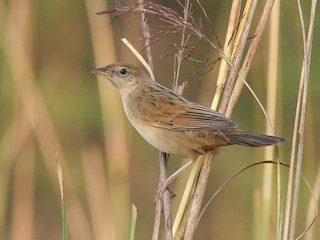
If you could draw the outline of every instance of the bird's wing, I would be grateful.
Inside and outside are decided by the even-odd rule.
[[[237,127],[236,123],[228,119],[223,115],[216,112],[209,108],[194,104],[194,105],[182,112],[173,118],[173,129],[182,130],[219,130],[232,129]]]
[[[209,108],[191,102],[172,92],[171,92],[166,95],[157,97],[157,101],[152,104],[154,107],[149,108],[149,111],[144,111],[139,115],[150,125],[156,127],[179,131],[198,130],[220,130],[233,129],[237,127],[236,123],[228,119],[223,115]]]

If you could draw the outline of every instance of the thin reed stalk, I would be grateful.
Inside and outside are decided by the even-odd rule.
[[[35,207],[34,203],[35,193],[35,179],[34,175],[35,169],[35,145],[33,141],[29,141],[24,147],[20,153],[15,163],[13,175],[13,182],[12,209],[11,221],[10,234],[10,239],[15,240],[23,239],[28,240],[34,239],[35,233]],[[21,186],[25,186],[22,192]]]
[[[252,2],[250,1],[247,2],[247,6],[244,11],[245,11],[245,16],[247,16],[247,20],[244,25],[243,29],[243,33],[241,30],[238,34],[240,34],[239,41],[239,43],[235,42],[234,57],[232,64],[230,68],[229,74],[225,84],[225,86],[219,106],[218,111],[221,113],[226,114],[229,101],[232,94],[233,89],[238,76],[238,73],[243,55],[246,44],[248,38],[249,32],[254,14],[255,12],[257,2],[258,1],[254,0]]]
[[[307,34],[304,17],[300,1],[298,0],[297,2],[302,32],[303,48],[304,55],[303,56],[303,61],[301,71],[299,90],[298,94],[295,118],[290,161],[290,168],[286,203],[286,207],[284,223],[284,228],[283,239],[294,239],[298,204],[299,195],[300,179],[300,175],[294,175],[294,166],[298,167],[297,168],[296,172],[301,171],[302,161],[303,159],[305,122],[309,77],[311,56],[314,31],[314,23],[315,19],[317,2],[316,0],[311,2],[310,15],[310,20]],[[298,148],[297,150],[298,134],[300,134]]]
[[[106,173],[104,167],[104,162],[101,151],[95,147],[86,147],[82,152],[82,160],[84,175],[86,194],[88,200],[89,210],[90,217],[92,224],[94,239],[109,239],[111,240],[116,239],[114,218],[111,209],[109,189],[108,185],[106,183]]]
[[[308,31],[307,33],[304,19],[304,15],[302,10],[301,1],[297,0],[297,2],[302,31],[303,47],[304,55],[300,81],[304,82],[303,87],[303,93],[301,101],[301,113],[299,121],[299,132],[300,136],[297,154],[297,169],[295,177],[293,200],[292,213],[290,221],[290,229],[289,240],[293,240],[295,236],[296,225],[298,204],[299,199],[300,183],[300,175],[297,173],[300,172],[302,168],[303,154],[304,150],[305,130],[305,123],[308,91],[311,57],[314,32],[314,26],[316,6],[316,1],[312,1],[310,12],[311,14]]]
[[[262,37],[266,26],[268,22],[269,18],[274,2],[274,0],[268,0],[265,5],[263,11],[259,20],[259,22],[254,34],[254,38],[253,38],[246,55],[243,63],[239,72],[238,78],[232,92],[226,113],[226,116],[231,116],[234,108],[244,85],[247,85],[245,81],[242,80],[246,79],[246,78],[249,71],[255,55],[258,48],[261,42]]]
[[[103,120],[105,144],[107,164],[107,178],[110,183],[110,195],[112,214],[111,218],[114,219],[115,231],[116,239],[129,239],[129,230],[131,207],[129,189],[129,152],[126,139],[125,121],[121,106],[121,102],[115,89],[106,87],[108,83],[104,80],[98,80],[98,84],[100,96],[101,108]],[[112,29],[105,27],[106,18],[99,17],[95,14],[101,6],[101,2],[86,0],[86,5],[91,35],[94,57],[96,66],[100,67],[112,62],[116,62],[116,55]]]
[[[270,16],[270,28],[268,52],[267,88],[266,105],[266,111],[272,124],[272,125],[277,122],[276,120],[277,98],[278,72],[279,32],[280,3],[277,1],[273,7],[273,10]],[[262,183],[262,230],[260,234],[258,234],[260,239],[266,240],[270,239],[271,229],[272,204],[273,174],[273,166],[269,165],[265,165],[263,170]],[[277,164],[277,235],[276,239],[280,239],[281,233],[280,228],[281,230],[281,185],[280,164]],[[264,149],[264,159],[271,160],[278,156],[274,155],[275,151],[273,146],[269,146]],[[274,135],[273,127],[272,129],[267,123],[265,133],[269,135]]]
[[[305,229],[309,229],[309,231],[305,235],[305,240],[310,240],[317,239],[320,233],[317,226],[319,226],[319,221],[314,221],[315,218],[320,219],[317,216],[318,209],[318,205],[320,198],[320,165],[317,161],[317,141],[316,120],[316,108],[314,102],[312,98],[310,98],[309,105],[307,112],[308,117],[306,127],[306,131],[308,135],[309,140],[306,146],[306,158],[311,160],[313,162],[307,167],[309,168],[308,172],[315,172],[314,179],[312,189],[314,195],[314,199],[311,195],[308,205],[306,213],[305,225]],[[310,225],[314,222],[311,228]]]

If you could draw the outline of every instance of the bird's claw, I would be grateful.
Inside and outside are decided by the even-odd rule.
[[[157,190],[156,192],[154,201],[157,202],[160,198],[161,200],[163,199],[163,195],[167,189],[169,191],[169,195],[170,199],[173,199],[176,195],[172,189],[168,186],[167,187],[165,183],[164,185],[160,186]]]

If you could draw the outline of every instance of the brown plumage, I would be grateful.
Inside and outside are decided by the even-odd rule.
[[[93,73],[104,76],[110,80],[119,90],[125,112],[129,120],[139,133],[153,146],[157,149],[166,153],[170,153],[190,159],[195,160],[198,156],[222,146],[230,145],[234,144],[253,147],[258,147],[276,144],[285,140],[284,138],[259,134],[250,133],[237,129],[237,124],[223,115],[211,109],[189,101],[181,96],[151,80],[149,76],[137,66],[127,63],[115,63],[102,68],[94,69]]]

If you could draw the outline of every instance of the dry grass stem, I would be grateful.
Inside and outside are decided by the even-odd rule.
[[[143,65],[147,70],[153,80],[155,81],[155,78],[151,67],[145,60],[142,56],[132,45],[126,38],[123,38],[121,39],[122,41],[132,52]]]
[[[239,70],[242,57],[245,47],[248,38],[249,32],[254,14],[256,8],[257,0],[253,0],[250,6],[250,10],[248,12],[248,18],[245,24],[244,29],[242,34],[238,46],[235,42],[235,46],[237,46],[235,56],[234,54],[234,59],[230,68],[230,72],[227,79],[222,97],[221,102],[220,102],[218,111],[221,113],[225,114],[227,109],[228,104],[238,75],[238,70]]]
[[[12,213],[10,221],[10,240],[17,240],[21,239],[30,240],[34,239],[35,234],[36,230],[35,220],[35,207],[36,207],[34,203],[35,199],[35,154],[35,145],[33,141],[28,141],[28,143],[25,143],[22,151],[18,154],[13,170],[13,176],[12,174],[13,181],[12,192],[12,196],[10,204],[12,205]],[[21,186],[25,186],[23,190],[21,190]]]
[[[151,50],[150,43],[150,39],[151,37],[149,27],[147,22],[147,18],[145,12],[143,11],[144,5],[144,1],[142,0],[138,0],[138,5],[141,10],[140,17],[141,15],[141,26],[143,31],[143,35],[145,40],[145,48],[147,53],[147,57],[149,65],[152,71],[154,71],[154,67]]]
[[[280,7],[280,3],[278,2],[274,5],[270,20],[269,48],[268,60],[267,83],[266,96],[267,102],[267,107],[266,111],[268,114],[270,123],[276,123],[277,92],[278,70],[278,55],[279,29]],[[273,195],[272,197],[273,183],[273,166],[265,165],[263,169],[262,184],[262,231],[260,234],[261,239],[270,240],[271,227],[270,226],[271,223]],[[280,223],[281,215],[281,210],[280,167],[279,157],[278,156],[277,173],[277,239],[280,239],[281,227]],[[264,159],[274,159],[274,146],[269,146],[264,149]],[[270,128],[267,122],[265,129],[265,134],[274,135],[273,127]]]
[[[185,30],[185,26],[182,30],[181,36],[181,40],[180,45],[182,47],[177,48],[177,53],[175,54],[174,63],[175,63],[174,68],[174,76],[173,85],[172,89],[176,92],[178,92],[179,85],[178,87],[178,85],[181,67],[182,61],[183,63],[185,48],[182,46],[186,46],[188,43],[190,36],[191,35],[186,35]],[[191,1],[187,0],[185,2],[183,14],[184,18],[184,21],[188,21],[188,18],[190,14],[191,9],[190,2]],[[179,93],[182,94],[182,93],[183,92]]]
[[[170,194],[169,189],[166,189],[163,194],[163,206],[165,222],[165,226],[166,238],[168,240],[173,240],[172,227],[171,207],[170,198]],[[165,153],[161,152],[159,152],[160,170],[160,182],[162,187],[164,185],[168,177],[167,174],[167,162],[169,155]]]
[[[160,229],[161,220],[162,208],[162,202],[160,198],[156,201],[155,206],[155,213],[153,225],[152,240],[157,240],[159,239]],[[159,183],[158,187],[162,186],[161,185],[160,180]]]
[[[303,90],[301,102],[301,113],[299,117],[299,133],[300,135],[296,163],[297,161],[297,171],[295,177],[294,189],[292,210],[290,222],[290,229],[289,240],[293,240],[295,234],[297,213],[299,197],[300,183],[300,175],[297,174],[298,170],[300,173],[302,166],[303,157],[305,134],[305,125],[306,111],[308,90],[311,56],[314,31],[315,12],[316,6],[316,1],[313,1],[311,5],[311,16],[309,26],[308,33],[306,32],[304,20],[304,15],[302,10],[301,1],[297,0],[297,2],[301,24],[302,32],[303,45],[304,55],[300,81],[305,83],[303,85]]]
[[[64,204],[64,199],[63,182],[63,178],[62,171],[58,156],[58,149],[56,149],[56,172],[58,177],[59,189],[60,197],[62,205]]]
[[[314,21],[315,17],[317,1],[312,1],[311,8],[310,22],[307,36],[306,33],[303,14],[300,1],[297,1],[299,11],[299,15],[301,23],[304,54],[303,64],[301,71],[300,83],[297,102],[294,126],[290,162],[290,170],[289,175],[287,196],[286,205],[285,218],[283,239],[294,239],[296,220],[296,214],[298,203],[298,195],[299,187],[300,183],[299,176],[296,175],[294,178],[294,171],[295,161],[297,164],[297,170],[300,170],[301,168],[303,156],[304,138],[304,126],[306,106],[308,84],[309,80],[310,62],[311,57],[312,47],[314,28]],[[296,160],[296,150],[298,139],[298,131],[300,135],[298,152]],[[294,188],[292,186],[295,178],[295,184]],[[293,200],[292,197],[292,192],[294,192]]]
[[[0,206],[0,226],[4,226],[7,219],[6,217],[8,213],[7,205],[9,200],[8,196],[9,192],[10,174],[10,169],[13,167],[14,161],[21,153],[24,147],[27,143],[30,138],[31,132],[31,128],[29,122],[25,120],[27,116],[23,108],[15,113],[15,117],[11,124],[3,135],[0,144],[0,156],[2,160],[1,162],[0,175],[0,187],[1,191]],[[4,230],[0,227],[0,231]]]
[[[307,216],[305,226],[307,230],[311,225],[310,225],[314,220],[317,215],[318,209],[316,204],[319,203],[320,197],[320,165],[318,165],[317,173],[315,179],[315,180],[312,191],[314,193],[315,197],[315,199],[311,198],[310,199],[308,206]],[[309,232],[306,233],[305,239],[308,240],[312,240],[316,238],[314,238],[316,227],[312,227]]]
[[[252,5],[252,0],[247,0],[241,16],[239,22],[239,18],[237,21],[237,25],[235,30],[234,35],[235,36],[232,50],[230,54],[231,54],[231,56],[230,58],[232,63],[233,61],[240,42],[241,41],[241,37],[243,34],[245,30],[245,27],[247,23],[249,14],[248,14]],[[241,5],[239,5],[239,8],[241,8]],[[242,2],[238,3],[241,4],[241,3]],[[239,10],[240,12],[240,9]]]
[[[211,172],[212,161],[213,163],[214,152],[213,151],[207,153],[201,168],[201,170],[197,184],[196,188],[195,189],[191,203],[190,215],[189,216],[184,237],[185,240],[190,240],[193,238],[198,222],[200,212],[204,195],[208,181],[210,170]]]
[[[245,59],[239,72],[238,79],[237,79],[229,101],[226,113],[226,116],[231,116],[231,115],[242,90],[243,86],[246,83],[241,79],[246,79],[248,73],[250,68],[251,68],[251,64],[258,48],[260,44],[261,40],[263,34],[269,18],[274,2],[274,0],[267,0],[266,4],[265,5],[261,16],[253,38],[250,45],[246,55]]]
[[[296,109],[294,126],[293,130],[293,134],[291,147],[290,168],[289,173],[288,184],[286,200],[286,207],[284,221],[283,239],[288,239],[291,210],[292,198],[292,190],[294,173],[295,161],[296,148],[298,131],[299,122],[298,121],[300,115],[301,107],[301,102],[304,82],[300,80],[300,83],[297,101]]]
[[[234,37],[233,37],[236,31],[236,29],[238,25],[239,17],[241,6],[241,0],[234,0],[231,7],[230,14],[225,40],[223,51],[224,51],[225,58],[230,59],[229,61],[231,62],[231,56],[232,50],[234,46]],[[213,99],[211,106],[212,109],[216,110],[218,107],[221,96],[222,95],[225,84],[230,67],[228,62],[223,58],[221,60],[217,81],[216,86],[216,92]]]
[[[134,240],[135,238],[136,223],[137,221],[137,209],[135,205],[133,204],[132,203],[131,219],[130,227],[131,225],[130,232],[130,240]]]
[[[113,214],[111,210],[112,207],[110,203],[110,193],[109,188],[107,184],[106,174],[104,169],[105,167],[103,161],[102,153],[95,147],[86,147],[82,152],[82,161],[84,176],[85,187],[88,198],[89,213],[91,218],[94,239],[116,239],[116,236],[114,218]]]
[[[185,217],[186,219],[189,214],[189,210],[191,206],[190,204],[190,200],[192,196],[193,190],[194,192],[194,187],[198,178],[200,170],[204,160],[204,156],[200,156],[193,165],[191,172],[190,172],[188,180],[182,197],[179,206],[175,219],[173,227],[173,234],[175,239],[180,239],[183,235],[187,222],[187,220],[183,220]]]
[[[116,90],[112,88],[108,88],[105,81],[98,80],[98,84],[104,130],[105,146],[105,155],[107,160],[107,173],[110,189],[110,198],[112,214],[116,231],[116,239],[128,239],[129,235],[129,230],[131,206],[129,187],[129,150],[127,140],[127,132],[125,128],[125,119],[122,110],[122,105]],[[100,67],[108,63],[116,62],[116,56],[113,38],[113,33],[111,28],[106,29],[105,26],[106,19],[97,16],[93,14],[101,7],[101,2],[86,0],[86,6],[90,29],[94,57],[96,65]]]
[[[58,179],[60,196],[61,205],[62,219],[62,238],[63,240],[67,240],[68,238],[68,233],[67,218],[65,204],[64,196],[63,179],[62,169],[60,163],[58,155],[58,147],[56,150],[56,171]]]

